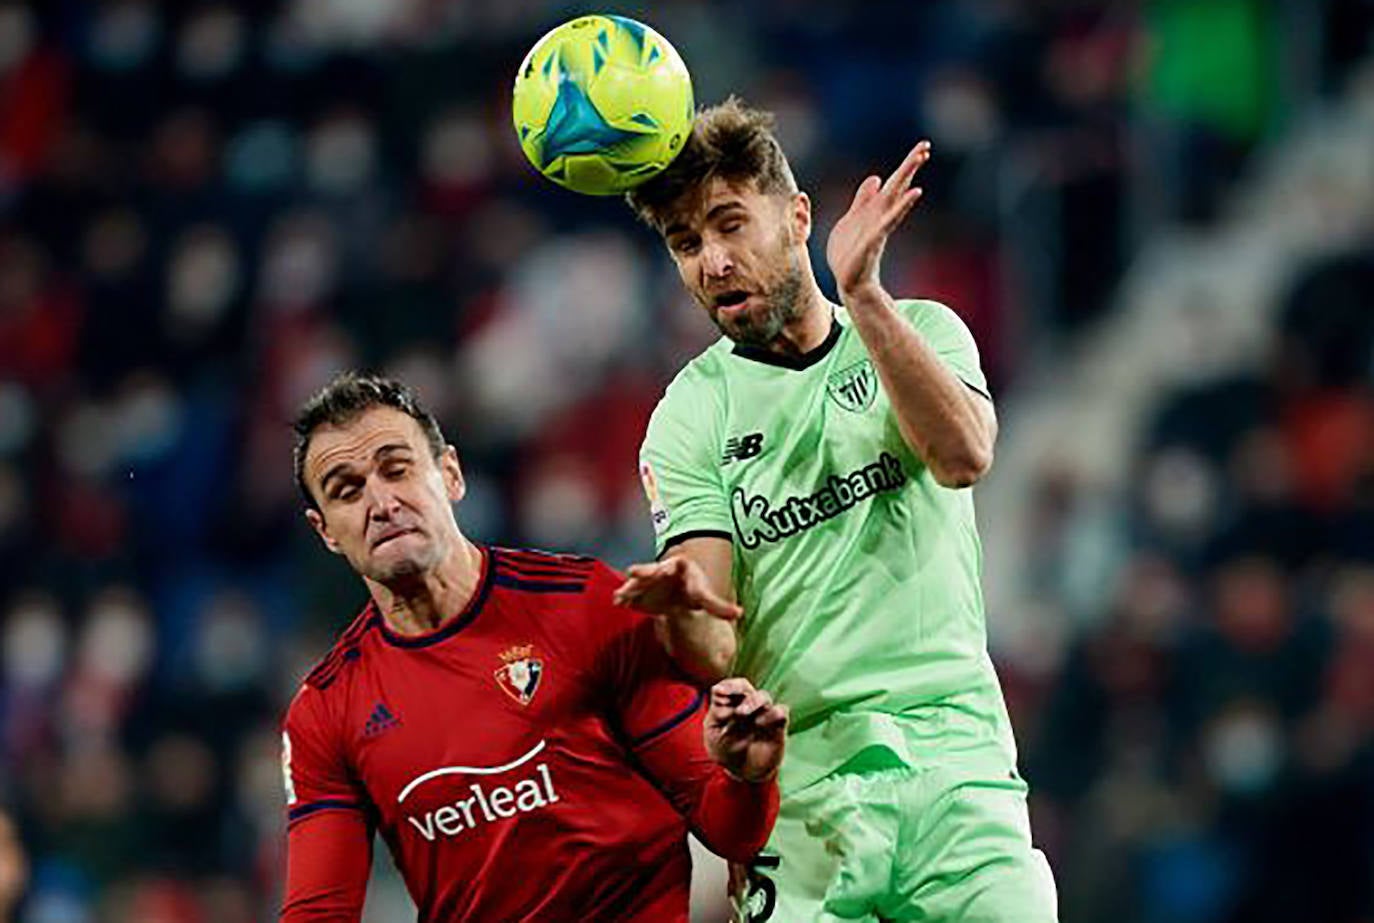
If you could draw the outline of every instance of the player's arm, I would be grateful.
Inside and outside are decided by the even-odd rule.
[[[698,692],[685,721],[634,742],[634,751],[646,774],[667,796],[700,840],[713,852],[733,862],[747,862],[765,846],[776,820],[780,798],[776,777],[784,752],[788,713],[786,706],[774,703],[767,692],[754,689],[746,679],[732,678],[717,684],[707,693]]]
[[[680,668],[706,686],[729,675],[736,651],[734,620],[741,616],[733,585],[732,518],[720,475],[718,454],[720,407],[711,380],[689,370],[670,387],[651,418],[640,454],[640,473],[649,503],[659,561],[630,567],[616,598],[617,603],[659,616],[663,639]]]
[[[891,404],[900,431],[907,444],[925,461],[938,483],[948,487],[968,487],[981,478],[991,466],[997,425],[991,399],[959,378],[901,314],[879,279],[879,264],[887,238],[920,199],[921,189],[910,187],[915,173],[930,157],[929,142],[919,142],[887,181],[871,175],[861,184],[848,212],[836,223],[827,243],[827,258],[836,279],[840,297],[866,347]]]
[[[733,622],[743,612],[735,601],[732,576],[732,548],[730,540],[716,536],[695,536],[670,546],[658,562],[633,565],[627,569],[625,582],[616,590],[615,603],[660,616],[661,636],[668,651],[680,667],[698,681],[709,684],[729,676],[738,644]]]
[[[373,835],[366,798],[352,781],[336,748],[330,744],[321,692],[308,685],[301,688],[288,712],[283,735],[283,766],[287,799],[288,829],[284,896],[280,919],[284,923],[358,923],[362,914],[371,863]]]
[[[743,679],[728,679],[706,691],[687,681],[656,638],[655,620],[611,603],[610,592],[619,580],[612,570],[604,569],[595,588],[593,630],[602,633],[599,648],[600,675],[613,697],[613,721],[639,769],[668,799],[709,849],[726,858],[740,862],[753,856],[767,840],[776,817],[779,797],[775,776],[782,760],[788,712]]]
[[[358,923],[362,913],[371,861],[372,831],[360,813],[335,811],[293,822],[288,833],[285,893],[280,920],[284,923]]]

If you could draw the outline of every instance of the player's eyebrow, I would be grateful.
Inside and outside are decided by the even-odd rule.
[[[715,206],[708,211],[705,221],[709,222],[724,212],[737,208],[744,208],[743,201],[736,199],[730,199]]]
[[[663,234],[665,239],[690,231],[690,227],[685,222],[679,221],[670,225],[664,229]]]
[[[744,208],[743,201],[736,199],[730,199],[715,206],[710,209],[704,219],[704,223],[709,223],[723,212],[737,208]],[[663,235],[665,239],[670,238],[675,235],[691,231],[690,227],[683,221],[678,221],[665,228]]]
[[[321,493],[326,493],[331,479],[335,477],[344,475],[351,467],[350,462],[344,461],[336,464],[329,469],[320,480],[319,486]],[[409,453],[413,451],[412,447],[404,443],[388,443],[378,448],[373,454],[374,459],[379,460],[388,455],[402,452]]]

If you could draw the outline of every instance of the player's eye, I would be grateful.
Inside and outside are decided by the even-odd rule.
[[[383,470],[384,477],[394,480],[400,478],[406,473],[407,465],[403,462],[396,462],[386,466]]]
[[[347,502],[355,498],[359,492],[357,485],[349,483],[336,488],[333,492],[334,499],[345,502]]]
[[[720,227],[721,233],[730,234],[735,232],[743,226],[743,221],[739,220],[733,220],[723,223]]]
[[[675,254],[686,256],[690,255],[698,250],[700,246],[700,240],[697,238],[680,238],[669,245]]]

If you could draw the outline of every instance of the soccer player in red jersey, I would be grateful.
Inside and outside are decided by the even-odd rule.
[[[612,604],[620,576],[592,558],[480,546],[461,535],[452,506],[465,492],[457,455],[410,390],[393,380],[349,374],[336,379],[304,407],[296,422],[295,473],[308,505],[306,516],[329,550],[344,556],[366,583],[372,599],[298,691],[286,714],[283,755],[289,819],[284,923],[353,923],[361,916],[375,830],[384,838],[425,923],[558,921],[687,921],[690,861],[686,838],[689,828],[726,859],[747,860],[766,842],[775,818],[788,710],[741,679],[725,680],[706,693],[682,679],[659,642],[654,619]]]

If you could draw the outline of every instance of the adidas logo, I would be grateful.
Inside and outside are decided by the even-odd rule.
[[[369,718],[364,727],[364,737],[371,738],[385,731],[399,726],[401,722],[397,717],[392,714],[385,704],[379,702],[375,706]]]

